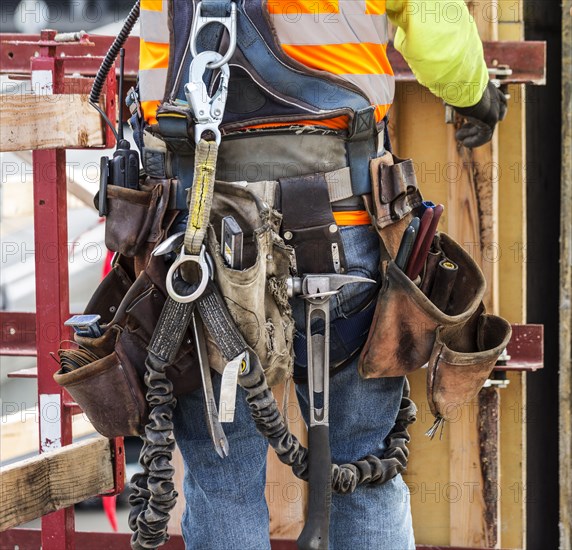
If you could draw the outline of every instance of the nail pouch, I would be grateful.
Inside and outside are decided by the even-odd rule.
[[[449,420],[458,416],[458,408],[475,397],[490,374],[499,356],[506,347],[511,335],[511,325],[505,320],[497,316],[484,314],[482,305],[472,321],[465,325],[461,331],[451,331],[444,327],[439,327],[429,363],[427,378],[427,396],[431,411],[437,419]]]
[[[135,370],[129,365],[123,365],[116,353],[112,353],[89,364],[67,372],[61,369],[54,376],[55,381],[66,389],[83,410],[97,431],[106,437],[111,438],[121,436],[140,435],[143,431],[147,415],[147,404],[145,398],[145,387]],[[65,353],[71,353],[75,350],[61,350],[60,357]]]
[[[362,377],[369,378],[400,376],[408,374],[427,363],[431,355],[436,336],[436,330],[440,327],[460,327],[468,321],[478,308],[485,291],[485,281],[481,270],[463,248],[445,234],[439,234],[439,244],[444,254],[458,266],[458,274],[445,310],[440,310],[429,299],[397,266],[394,261],[384,262],[383,284],[377,300],[376,309],[367,340],[360,356],[358,369]]]

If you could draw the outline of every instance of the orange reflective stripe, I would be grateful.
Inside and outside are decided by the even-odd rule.
[[[268,0],[267,7],[269,13],[293,17],[297,14],[302,14],[306,13],[313,14],[327,14],[339,12],[338,0]]]
[[[371,219],[367,211],[363,211],[334,211],[333,213],[334,219],[337,225],[341,226],[358,225],[371,225]]]
[[[321,126],[337,130],[344,130],[348,128],[348,116],[344,115],[343,116],[335,117],[325,120],[302,120],[287,122],[279,122],[265,123],[248,126],[249,129],[258,129],[293,126]]]
[[[163,0],[141,0],[140,5],[140,10],[155,11],[162,11],[163,9]]]
[[[160,100],[155,100],[151,101],[142,101],[141,106],[144,116],[145,120],[150,124],[154,124],[157,122],[156,115],[157,109],[160,103]]]
[[[336,130],[347,130],[349,121],[348,116],[344,115],[324,120],[301,120],[293,122],[281,122],[267,123],[248,126],[249,129],[259,129],[281,127],[300,125],[301,126],[321,126]],[[375,117],[377,123],[381,122],[391,107],[391,103],[386,105],[375,105]]]
[[[384,15],[386,12],[386,0],[366,0],[366,9],[365,13],[369,15]]]
[[[376,122],[380,122],[385,116],[391,107],[391,104],[387,104],[385,105],[376,105],[375,108],[375,116]]]
[[[169,44],[161,43],[147,42],[141,39],[140,40],[140,53],[139,68],[143,70],[158,68],[164,69],[168,68],[169,58]]]
[[[317,45],[293,45],[283,44],[282,48],[289,56],[309,67],[339,75],[350,74],[383,74],[394,75],[386,54],[386,44],[358,43],[355,44]]]

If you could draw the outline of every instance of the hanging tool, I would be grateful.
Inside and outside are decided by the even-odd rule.
[[[205,404],[205,415],[209,434],[213,442],[216,452],[222,459],[229,455],[229,445],[223,429],[219,420],[219,415],[215,399],[211,376],[205,339],[204,326],[200,316],[194,310],[192,313],[192,321],[201,375],[203,390],[203,396]]]
[[[375,280],[355,276],[336,274],[313,274],[302,277],[293,277],[289,279],[289,295],[304,298],[306,307],[306,322],[310,423],[308,432],[309,448],[309,502],[307,519],[303,530],[297,542],[300,550],[327,550],[329,537],[329,524],[331,500],[331,455],[329,441],[329,364],[330,330],[330,298],[338,293],[344,285],[354,283],[371,283],[375,284]]]

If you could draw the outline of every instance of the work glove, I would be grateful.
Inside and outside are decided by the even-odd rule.
[[[481,99],[478,103],[470,107],[454,107],[455,111],[467,120],[463,125],[456,133],[456,139],[462,143],[465,147],[471,148],[478,147],[490,141],[497,123],[505,118],[507,107],[507,101],[504,93],[491,82],[489,81]]]

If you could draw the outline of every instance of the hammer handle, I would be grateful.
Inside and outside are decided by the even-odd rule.
[[[329,438],[329,426],[324,424],[310,426],[308,433],[309,448],[308,465],[309,486],[308,513],[304,527],[297,541],[299,550],[327,550],[329,542],[329,527],[331,500],[331,456]]]

